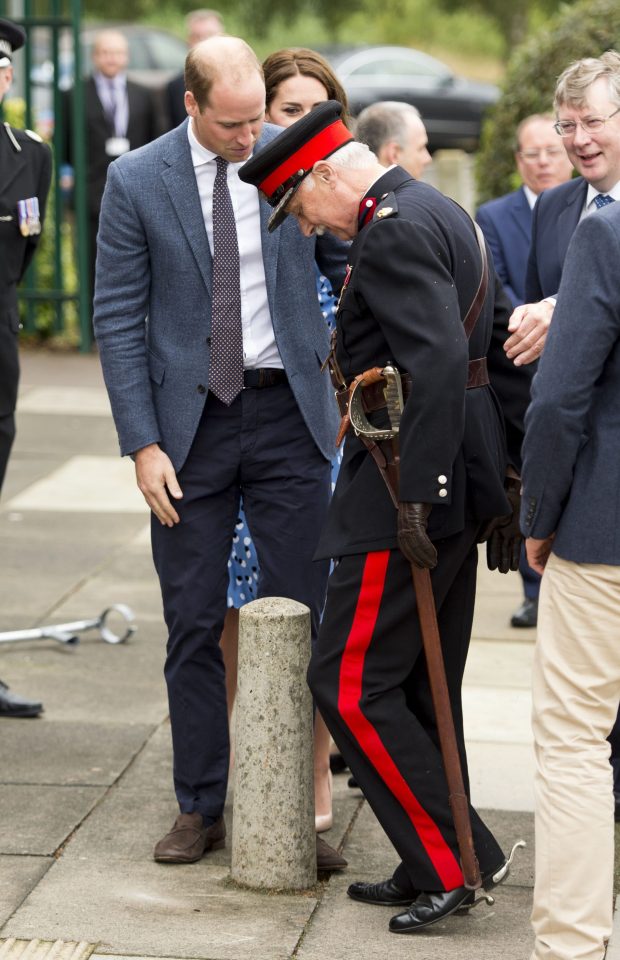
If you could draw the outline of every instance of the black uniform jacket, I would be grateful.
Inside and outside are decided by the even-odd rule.
[[[403,412],[400,430],[400,500],[433,504],[427,531],[434,540],[461,532],[467,511],[481,521],[510,512],[503,485],[507,460],[505,433],[498,399],[489,385],[466,391],[468,360],[486,357],[493,329],[495,278],[491,268],[488,292],[471,340],[467,341],[462,322],[475,295],[481,275],[481,259],[472,221],[460,207],[425,183],[413,180],[399,166],[386,172],[366,194],[379,200],[372,220],[359,231],[349,253],[350,271],[341,297],[337,320],[337,360],[347,381],[369,368],[391,362],[412,377],[412,390]],[[376,465],[359,439],[349,432],[332,504],[316,556],[337,556],[396,547],[396,512]],[[387,412],[381,409],[368,417],[376,425],[387,423]]]
[[[17,286],[31,260],[39,240],[39,235],[21,236],[17,201],[37,197],[39,201],[40,219],[42,224],[51,177],[51,152],[48,146],[24,131],[11,128],[11,135],[21,149],[16,148],[4,125],[0,124],[0,322],[3,336],[0,341],[5,347],[0,360],[0,416],[5,416],[14,409],[17,389],[18,369],[14,353],[16,346],[6,350],[6,345],[13,342],[7,338],[18,334],[19,320],[17,297]]]

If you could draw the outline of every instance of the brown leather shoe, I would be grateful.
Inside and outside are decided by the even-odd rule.
[[[334,871],[343,869],[347,867],[348,863],[346,859],[325,841],[317,835],[316,840],[317,871]]]
[[[156,844],[154,851],[154,858],[157,862],[166,863],[192,863],[200,860],[206,852],[224,847],[225,843],[226,829],[223,817],[219,818],[214,824],[204,828],[201,813],[193,812],[179,815],[169,833]]]

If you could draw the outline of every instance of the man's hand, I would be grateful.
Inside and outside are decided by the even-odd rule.
[[[433,506],[425,503],[400,502],[398,511],[397,535],[399,548],[409,562],[420,568],[434,568],[437,563],[437,552],[426,532],[428,517]]]
[[[494,521],[485,532],[484,537],[487,541],[487,565],[490,570],[498,570],[502,573],[518,570],[522,543],[523,539],[519,524],[520,502],[520,480],[515,476],[507,476],[504,483],[507,497],[511,507],[511,513]]]
[[[503,345],[508,358],[513,360],[515,366],[526,365],[538,359],[542,352],[553,313],[554,305],[546,300],[538,303],[520,305],[514,310],[509,320],[508,330],[511,335]]]
[[[135,464],[137,484],[150,508],[163,525],[170,527],[178,523],[180,519],[169,498],[169,494],[176,499],[180,499],[183,495],[176,478],[176,474],[169,458],[161,449],[158,444],[154,443],[138,450],[135,455]]]
[[[525,542],[526,546],[527,559],[529,566],[542,576],[551,551],[555,534],[551,534],[550,536],[544,539],[527,538]]]

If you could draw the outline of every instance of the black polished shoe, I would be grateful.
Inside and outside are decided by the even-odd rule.
[[[515,612],[512,616],[510,622],[511,626],[517,628],[533,628],[537,626],[538,600],[534,599],[525,598],[521,606]]]
[[[39,716],[43,710],[42,702],[30,701],[10,691],[7,685],[0,681],[0,717],[19,718],[30,718]]]
[[[372,883],[366,882],[358,882],[351,884],[348,888],[347,893],[350,898],[362,902],[376,905],[395,906],[410,906],[419,895],[419,891],[413,891],[409,893],[399,887],[392,877],[386,880]]]
[[[389,925],[389,931],[396,933],[414,933],[442,920],[464,907],[474,906],[474,893],[469,889],[463,886],[450,891],[432,892],[422,892],[408,910],[391,918]],[[487,902],[493,903],[493,899],[488,897]]]

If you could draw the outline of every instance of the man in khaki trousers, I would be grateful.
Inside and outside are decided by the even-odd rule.
[[[532,920],[536,940],[531,960],[602,960],[613,924],[614,807],[608,737],[615,720],[620,696],[620,334],[620,203],[611,203],[579,224],[569,247],[552,324],[532,390],[532,403],[527,414],[523,464],[522,524],[530,566],[544,574],[539,604],[538,635],[533,671],[533,724],[536,756],[535,793],[536,871]]]

